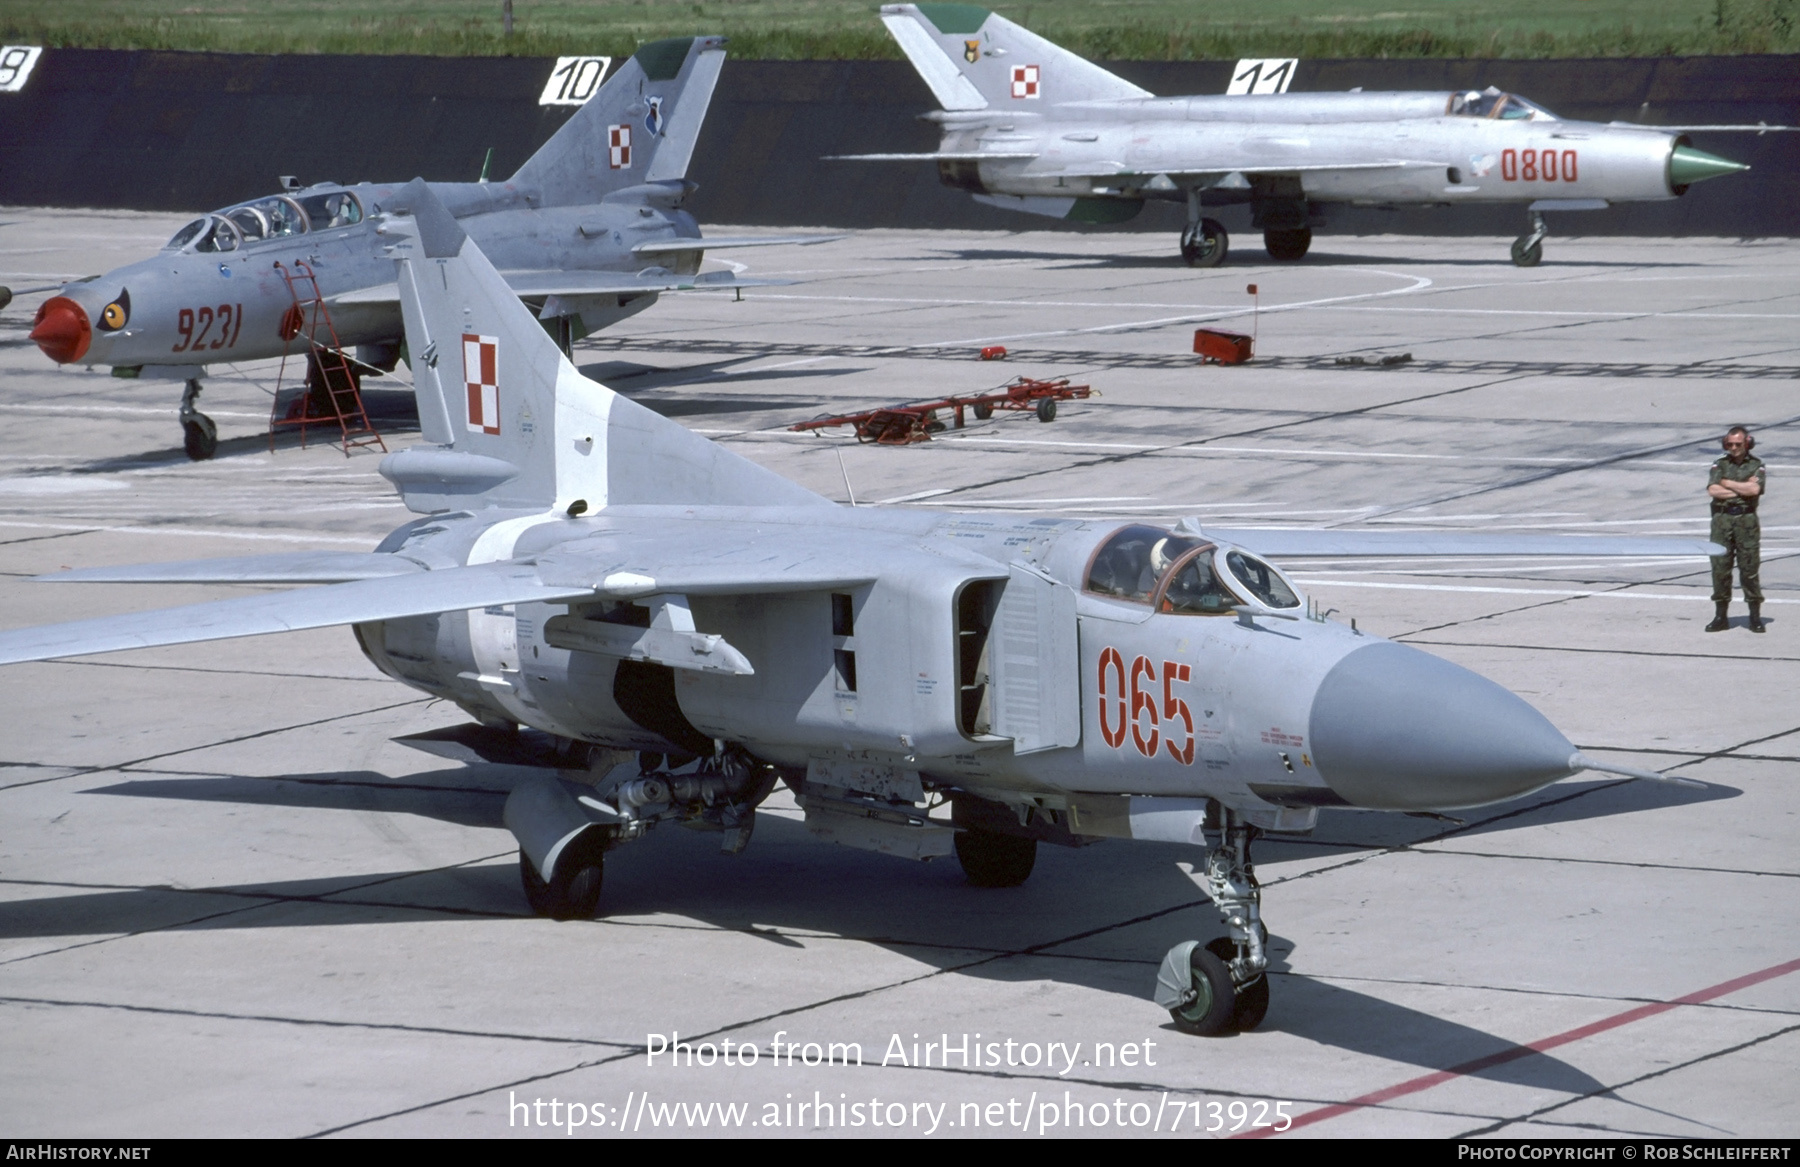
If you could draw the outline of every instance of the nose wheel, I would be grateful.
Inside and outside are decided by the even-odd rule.
[[[191,461],[210,460],[215,456],[218,444],[217,429],[212,419],[198,410],[197,403],[202,387],[199,379],[188,379],[180,405],[179,417],[184,433],[184,449]]]
[[[1206,218],[1185,228],[1180,238],[1180,249],[1182,257],[1188,266],[1205,268],[1216,266],[1223,261],[1229,251],[1229,237],[1225,228],[1215,220]]]
[[[1253,1030],[1264,1021],[1269,1004],[1266,946],[1268,932],[1260,917],[1260,887],[1255,878],[1249,849],[1256,830],[1232,810],[1221,810],[1220,843],[1206,854],[1207,891],[1224,919],[1230,935],[1205,943],[1185,941],[1168,951],[1159,970],[1154,1000],[1169,1011],[1175,1026],[1183,1032],[1203,1037]]]
[[[1530,213],[1531,230],[1514,241],[1511,247],[1511,257],[1514,264],[1521,267],[1535,267],[1542,260],[1542,243],[1548,232],[1547,224],[1541,214],[1535,211]]]

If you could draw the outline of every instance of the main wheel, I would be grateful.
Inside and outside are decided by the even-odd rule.
[[[1311,228],[1301,227],[1289,229],[1269,229],[1264,232],[1265,247],[1271,259],[1282,261],[1295,261],[1304,257],[1309,250],[1312,237]]]
[[[1176,1028],[1185,1033],[1201,1036],[1213,1036],[1228,1032],[1233,1028],[1237,997],[1230,973],[1225,963],[1210,947],[1194,947],[1189,958],[1193,989],[1198,993],[1191,1003],[1169,1010]]]
[[[182,420],[185,451],[190,460],[197,461],[211,460],[215,457],[218,443],[216,426],[207,415],[195,413],[191,418]]]
[[[596,849],[592,853],[564,856],[553,879],[545,882],[529,858],[522,851],[520,855],[521,881],[527,900],[535,914],[561,921],[593,918],[597,910],[603,884],[603,853]]]
[[[1518,267],[1536,267],[1542,258],[1542,239],[1528,243],[1529,236],[1521,236],[1512,243],[1511,250],[1512,262]]]
[[[1269,982],[1265,973],[1251,983],[1236,988],[1236,1003],[1231,1020],[1232,1028],[1241,1031],[1253,1031],[1265,1019],[1269,1003]],[[1236,945],[1231,939],[1221,937],[1207,943],[1204,947],[1228,966],[1230,961],[1236,957]],[[1265,943],[1267,937],[1264,929]]]
[[[979,887],[1014,887],[1024,883],[1034,869],[1037,840],[970,829],[956,832],[955,849],[960,863],[970,883]]]
[[[1039,400],[1036,407],[1036,415],[1038,420],[1043,423],[1054,422],[1057,410],[1057,403],[1055,398],[1046,397]]]

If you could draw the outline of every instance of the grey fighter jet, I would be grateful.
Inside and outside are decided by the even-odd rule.
[[[1171,952],[1157,999],[1192,1033],[1255,1028],[1268,1004],[1266,936],[1249,848],[1260,832],[1308,832],[1324,807],[1433,812],[1512,798],[1588,769],[1660,778],[1587,758],[1521,698],[1447,661],[1325,619],[1266,554],[1707,554],[1713,545],[1689,540],[1208,529],[1192,518],[1172,527],[837,505],[580,376],[429,187],[417,181],[388,199],[374,229],[394,258],[426,443],[387,456],[380,468],[419,515],[368,553],[307,553],[65,572],[49,580],[313,583],[321,586],[0,633],[0,664],[344,624],[383,673],[465,710],[474,724],[406,739],[435,753],[516,758],[533,737],[551,764],[511,791],[504,818],[520,843],[523,890],[536,912],[564,919],[595,913],[607,851],[667,822],[717,831],[728,853],[749,843],[757,806],[781,780],[795,792],[812,832],[842,844],[922,859],[955,854],[975,885],[1014,886],[1029,877],[1040,841],[1073,845],[1108,837],[1170,841],[1205,847],[1207,885],[1230,935]]]
[[[401,353],[401,314],[391,268],[372,223],[401,185],[323,183],[256,199],[198,217],[180,229],[156,257],[71,283],[39,307],[30,336],[57,363],[111,366],[115,375],[186,381],[181,413],[187,452],[195,459],[211,458],[217,442],[214,424],[195,407],[207,364],[306,354],[314,386],[340,368],[358,376],[358,366],[332,359],[323,373],[317,351],[354,348],[361,369],[392,371]],[[725,56],[723,37],[697,37],[645,43],[511,178],[501,182],[433,183],[437,196],[479,241],[511,285],[564,344],[648,308],[663,291],[754,286],[772,281],[736,278],[725,272],[698,274],[705,249],[823,241],[831,236],[702,239],[698,224],[681,206],[694,186],[684,177]]]
[[[1077,221],[1111,224],[1133,218],[1147,199],[1186,202],[1188,223],[1180,239],[1181,256],[1193,267],[1218,264],[1229,249],[1228,233],[1205,208],[1247,203],[1272,260],[1298,260],[1308,252],[1313,229],[1330,203],[1377,206],[1527,203],[1531,228],[1512,245],[1512,260],[1523,267],[1538,264],[1547,230],[1542,211],[1599,209],[1611,203],[1678,198],[1693,183],[1748,168],[1693,148],[1681,133],[1627,125],[1566,121],[1524,98],[1498,91],[1301,93],[1159,98],[980,6],[930,3],[883,5],[881,18],[943,109],[924,115],[943,127],[936,153],[845,155],[846,160],[936,162],[942,182],[995,206]],[[1767,130],[1786,127],[1710,126],[1670,128]]]

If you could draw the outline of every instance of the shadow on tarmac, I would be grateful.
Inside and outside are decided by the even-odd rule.
[[[1056,981],[1139,1000],[1145,996],[1162,952],[1181,939],[1220,934],[1216,913],[1177,861],[1199,859],[1193,848],[1148,844],[1042,849],[1033,879],[1016,889],[974,889],[950,859],[926,865],[821,843],[789,815],[765,814],[758,818],[756,843],[743,857],[722,856],[711,834],[666,829],[609,856],[602,919],[569,927],[682,927],[670,917],[799,949],[822,937],[875,943],[948,971],[1002,981]],[[513,862],[499,861],[449,868],[188,889],[142,888],[0,902],[0,938],[13,939],[174,929],[289,927],[483,917],[528,919]],[[87,792],[136,798],[414,815],[499,833],[505,794],[531,767],[484,764],[443,768],[397,780],[369,770],[275,777],[180,777],[131,779]],[[1263,1028],[1429,1070],[1443,1070],[1513,1048],[1506,1039],[1408,1006],[1288,971],[1294,941],[1276,934],[1270,944],[1276,1002]],[[1265,870],[1284,859],[1319,859],[1322,849],[1358,852],[1737,797],[1740,791],[1719,785],[1702,792],[1632,781],[1563,783],[1463,827],[1373,812],[1325,814],[1316,839],[1263,839],[1257,854]],[[1480,1069],[1474,1077],[1579,1095],[1602,1084],[1555,1057],[1534,1054]],[[1279,877],[1267,902],[1280,919]]]

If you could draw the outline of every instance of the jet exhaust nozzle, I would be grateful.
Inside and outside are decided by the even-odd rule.
[[[1351,804],[1372,809],[1441,810],[1504,801],[1547,785],[1573,773],[1575,748],[1542,714],[1516,695],[1480,675],[1432,655],[1393,642],[1379,642],[1356,650],[1331,669],[1315,694],[1310,725],[1313,759],[1326,783]]]
[[[87,352],[92,336],[91,324],[85,311],[77,301],[64,296],[56,296],[46,301],[39,307],[29,336],[48,357],[60,364],[74,363]]]

